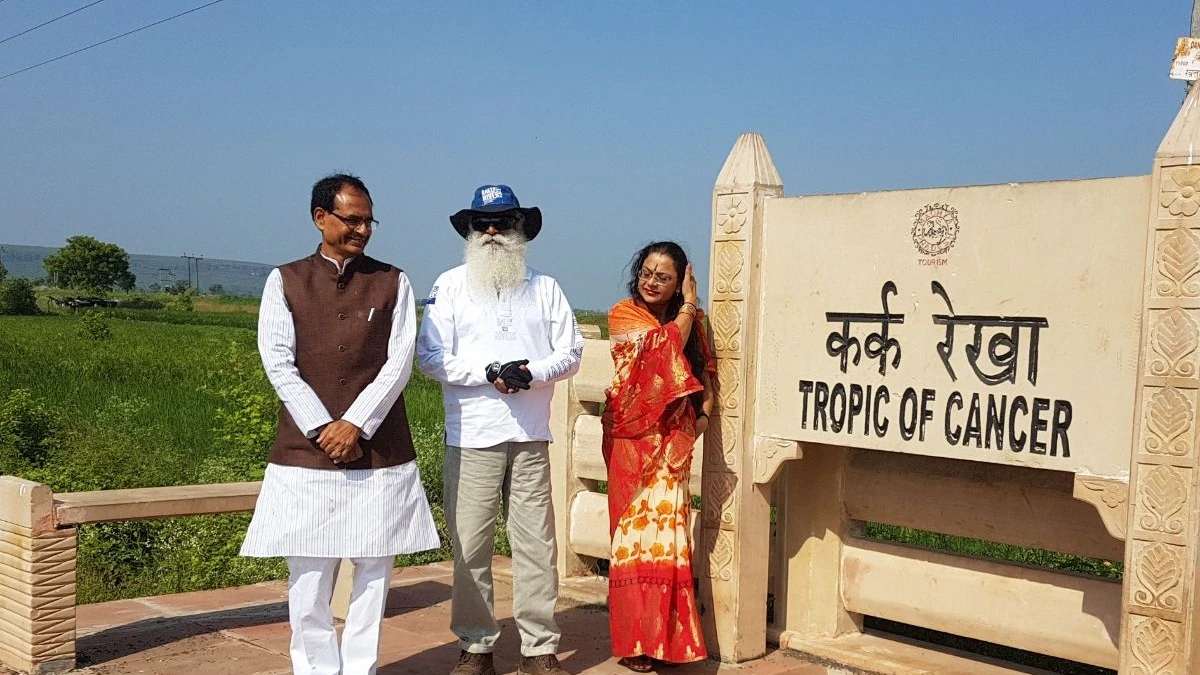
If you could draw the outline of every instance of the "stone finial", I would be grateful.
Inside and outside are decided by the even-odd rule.
[[[768,150],[764,139],[759,133],[746,132],[740,135],[729,154],[719,174],[715,184],[719,188],[738,186],[746,187],[755,185],[769,187],[782,188],[783,183]]]
[[[1192,87],[1188,95],[1163,139],[1157,151],[1157,157],[1192,157],[1200,154],[1200,147],[1196,147],[1196,139],[1200,137],[1200,87]],[[1189,164],[1194,163],[1189,160]]]

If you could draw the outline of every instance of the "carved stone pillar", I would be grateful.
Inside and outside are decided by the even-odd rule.
[[[727,662],[741,662],[765,653],[770,520],[769,487],[754,483],[753,402],[754,352],[758,298],[758,267],[764,200],[782,195],[782,181],[760,135],[748,132],[740,136],[720,172],[713,192],[713,225],[710,258],[710,322],[718,366],[717,413],[706,435],[703,466],[700,562],[706,640],[711,656]]]
[[[1137,416],[1131,457],[1120,671],[1136,675],[1200,673],[1200,618],[1196,595],[1200,541],[1200,469],[1197,465],[1197,403],[1200,390],[1200,220],[1200,160],[1193,147],[1200,144],[1200,88],[1193,88],[1156,154],[1152,178]]]
[[[66,672],[75,666],[76,534],[74,529],[55,529],[53,515],[53,495],[46,486],[5,475],[0,478],[0,665],[24,673],[44,674]]]

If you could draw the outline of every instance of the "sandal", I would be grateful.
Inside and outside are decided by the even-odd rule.
[[[653,664],[650,658],[644,655],[620,658],[618,664],[634,672],[641,673],[650,673],[653,669]]]
[[[661,668],[672,668],[677,667],[682,664],[676,662],[664,661],[657,659],[651,659],[652,666],[656,669]]]

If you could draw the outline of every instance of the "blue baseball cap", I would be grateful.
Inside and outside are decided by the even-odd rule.
[[[479,186],[475,191],[470,208],[461,210],[450,216],[450,220],[456,231],[465,239],[469,234],[473,217],[477,215],[519,211],[524,215],[523,231],[528,240],[534,239],[541,230],[542,220],[540,209],[536,207],[522,208],[515,194],[509,186],[500,184]]]

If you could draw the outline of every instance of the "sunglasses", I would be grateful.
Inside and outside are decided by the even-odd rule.
[[[523,223],[524,219],[524,215],[518,212],[516,213],[504,214],[493,216],[482,216],[476,215],[472,220],[471,225],[471,229],[479,233],[483,233],[487,232],[489,228],[493,228],[498,232],[505,232],[514,229]]]

